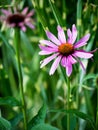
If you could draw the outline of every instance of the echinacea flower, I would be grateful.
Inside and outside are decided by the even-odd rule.
[[[32,20],[31,16],[33,16],[34,12],[34,10],[33,10],[29,12],[28,11],[28,7],[24,8],[22,12],[16,11],[16,10],[15,8],[13,13],[12,14],[11,10],[7,10],[3,9],[1,11],[4,15],[5,16],[1,16],[0,19],[2,21],[3,21],[11,27],[17,27],[21,29],[22,31],[26,31],[26,26],[27,26],[32,29],[34,29],[34,25],[32,24]]]
[[[67,68],[66,69],[66,72],[67,76],[70,76],[72,72],[72,65],[78,62],[79,62],[83,69],[85,69],[83,64],[82,63],[78,58],[78,57],[81,58],[89,59],[90,58],[93,56],[92,52],[88,52],[84,50],[80,49],[77,49],[87,44],[88,39],[89,41],[90,35],[91,34],[86,34],[84,37],[79,40],[80,41],[75,42],[77,37],[77,30],[75,24],[74,23],[72,27],[72,31],[69,29],[67,29],[67,34],[68,38],[67,41],[63,30],[58,24],[57,28],[58,34],[58,38],[51,33],[52,32],[46,31],[46,34],[49,39],[50,40],[40,40],[40,44],[39,46],[41,50],[39,53],[41,55],[51,55],[49,56],[40,62],[41,64],[41,68],[48,64],[48,63],[54,59],[55,59],[52,65],[49,73],[50,75],[54,74],[54,73],[60,63],[63,67]]]

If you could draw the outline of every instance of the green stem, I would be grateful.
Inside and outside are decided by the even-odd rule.
[[[70,108],[70,77],[68,77],[67,80],[68,89],[67,98],[67,110],[71,109]],[[67,117],[67,130],[70,130],[70,114],[68,112]]]
[[[81,36],[81,32],[82,20],[82,0],[78,0],[77,3],[77,20],[76,21],[78,33],[77,42],[79,40]],[[80,84],[79,86],[77,86],[76,98],[77,110],[79,109],[79,90],[81,86]],[[79,128],[79,121],[77,118],[76,130],[80,129]]]
[[[23,88],[23,80],[21,67],[20,58],[20,31],[17,27],[15,30],[15,40],[16,50],[18,65],[18,69],[19,83],[20,94],[22,106],[22,110],[24,121],[24,130],[27,130],[27,122],[26,111],[26,107],[24,95]]]
[[[97,108],[96,112],[97,110],[96,115],[96,130],[98,130],[98,85],[97,87]]]

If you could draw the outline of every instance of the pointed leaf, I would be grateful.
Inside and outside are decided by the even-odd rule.
[[[95,129],[95,122],[94,121],[89,115],[82,112],[79,112],[79,111],[75,109],[65,110],[61,109],[63,110],[51,110],[51,112],[63,112],[75,115],[76,116],[79,118],[83,119],[89,122],[91,126],[91,127]]]
[[[4,98],[0,98],[0,105],[4,105],[13,106],[11,107],[16,106],[21,106],[19,101],[17,100],[13,97],[2,97]]]
[[[0,130],[11,130],[11,126],[10,122],[5,119],[2,117],[0,117]]]
[[[30,129],[37,124],[42,123],[44,123],[45,118],[46,114],[46,105],[44,103],[43,105],[36,116],[34,117],[33,118],[28,124],[28,129]]]

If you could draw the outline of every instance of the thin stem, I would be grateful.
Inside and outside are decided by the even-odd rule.
[[[98,130],[98,85],[97,87],[97,108],[96,112],[97,110],[96,115],[96,130]]]
[[[68,77],[67,80],[68,89],[67,98],[67,102],[68,106],[67,104],[67,110],[71,109],[70,108],[70,77]],[[68,112],[67,117],[67,130],[70,130],[70,114]]]
[[[27,130],[27,122],[26,111],[26,107],[24,95],[23,88],[23,79],[21,67],[20,58],[20,31],[17,27],[15,30],[15,40],[16,50],[18,65],[18,69],[19,83],[20,94],[22,106],[22,110],[24,121],[24,130]]]

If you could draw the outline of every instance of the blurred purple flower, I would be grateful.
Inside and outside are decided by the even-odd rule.
[[[1,11],[4,15],[5,16],[1,16],[0,19],[2,21],[3,21],[11,27],[18,27],[23,31],[25,32],[26,30],[26,26],[27,26],[32,29],[34,29],[34,25],[32,23],[33,20],[32,20],[31,16],[35,15],[34,14],[34,10],[33,10],[29,12],[28,11],[28,7],[27,7],[25,8],[24,8],[22,12],[16,11],[15,7],[14,10],[13,14],[11,10],[0,9],[2,10]]]
[[[46,55],[53,54],[47,58],[46,58],[40,62],[41,64],[41,68],[48,64],[48,63],[54,59],[55,59],[55,60],[52,65],[49,73],[50,75],[54,74],[55,71],[60,63],[61,63],[62,66],[66,68],[66,72],[67,76],[70,76],[72,72],[72,65],[78,62],[79,62],[83,69],[85,70],[84,66],[80,60],[79,61],[78,57],[80,58],[84,58],[88,59],[92,57],[93,55],[93,51],[91,52],[85,52],[87,51],[80,49],[81,50],[77,49],[87,44],[88,39],[89,41],[90,35],[91,34],[88,34],[86,35],[77,42],[75,42],[75,41],[77,37],[77,30],[75,25],[73,24],[72,28],[72,32],[70,29],[67,29],[67,34],[68,38],[67,41],[63,30],[59,25],[57,26],[58,34],[58,38],[55,37],[51,32],[47,31],[46,30],[46,34],[49,39],[50,40],[40,40],[40,44],[39,46],[41,50],[39,53],[39,55]]]

